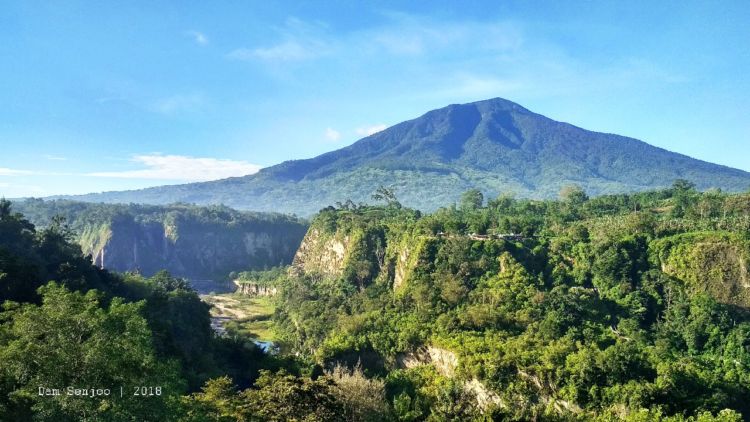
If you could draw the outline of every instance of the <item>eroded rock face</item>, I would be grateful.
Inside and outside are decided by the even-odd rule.
[[[128,220],[114,222],[107,227],[100,228],[82,244],[84,253],[91,254],[94,265],[116,271],[137,271],[148,276],[163,268],[175,275],[194,279],[216,279],[226,277],[230,272],[264,268],[291,263],[294,253],[304,234],[305,227],[261,227],[257,228],[191,224],[176,226],[157,222],[141,223]]]
[[[501,399],[497,394],[490,390],[480,381],[476,377],[464,383],[464,389],[472,394],[476,399],[479,408],[486,409],[491,406],[503,406],[503,403]]]
[[[412,368],[423,365],[433,365],[438,373],[446,377],[454,378],[459,362],[457,355],[453,352],[449,350],[432,346],[423,346],[412,352],[399,355],[397,358],[397,364],[403,368]],[[495,393],[487,388],[477,377],[464,382],[464,389],[475,397],[478,405],[481,409],[487,409],[490,405],[496,405],[503,406],[501,398]]]
[[[350,236],[324,233],[319,228],[312,228],[306,235],[295,255],[292,264],[292,271],[298,274],[317,274],[333,278],[341,276],[350,244]]]
[[[453,377],[458,364],[458,359],[454,352],[448,350],[430,346],[423,346],[412,352],[401,355],[397,357],[397,362],[401,367],[408,368],[431,364],[435,366],[436,370],[441,374],[447,377]]]
[[[399,288],[403,284],[406,279],[407,273],[409,269],[408,265],[410,257],[410,248],[403,247],[398,253],[394,277],[393,286],[394,290]]]
[[[275,296],[277,293],[277,288],[272,286],[260,285],[256,283],[248,282],[241,282],[237,280],[233,281],[237,288],[236,292],[242,294],[250,296],[262,296],[260,297]]]
[[[661,269],[664,273],[684,281],[689,289],[695,292],[706,292],[720,302],[750,308],[750,273],[747,269],[750,265],[750,245],[744,240],[729,234],[703,233],[688,233],[657,240],[650,246],[653,253],[659,261]]]

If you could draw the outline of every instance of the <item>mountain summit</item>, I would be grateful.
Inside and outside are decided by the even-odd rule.
[[[308,215],[340,200],[367,201],[379,185],[391,186],[404,205],[430,211],[454,201],[467,189],[478,188],[491,197],[508,191],[522,197],[554,198],[562,187],[569,184],[578,184],[591,195],[644,190],[668,186],[676,179],[688,179],[702,189],[716,187],[731,191],[746,190],[750,185],[750,173],[702,161],[656,147],[632,138],[590,131],[534,113],[508,100],[496,98],[467,104],[456,104],[428,112],[421,117],[403,122],[364,138],[347,147],[309,159],[288,161],[261,170],[257,174],[208,182],[150,188],[140,190],[83,195],[69,198],[88,201],[162,204],[180,201],[200,204],[221,203],[240,209],[287,212]]]

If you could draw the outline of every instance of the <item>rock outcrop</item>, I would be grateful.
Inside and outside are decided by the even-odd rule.
[[[276,287],[267,285],[264,285],[252,282],[243,282],[236,280],[233,281],[237,288],[236,293],[251,296],[259,296],[264,297],[275,296],[278,291]]]
[[[233,271],[261,268],[290,263],[303,234],[305,227],[291,227],[285,232],[277,227],[259,228],[206,225],[185,223],[176,227],[156,222],[139,223],[131,219],[112,222],[90,232],[98,232],[97,238],[89,236],[82,245],[84,253],[91,255],[94,263],[100,267],[120,271],[138,271],[148,276],[164,268],[176,275],[191,278],[222,278]]]
[[[412,368],[423,365],[433,365],[437,372],[446,377],[453,378],[456,374],[456,370],[459,364],[459,360],[456,354],[449,350],[433,346],[423,346],[409,353],[405,353],[397,356],[397,365],[402,368]],[[486,409],[491,406],[504,406],[500,397],[495,393],[489,389],[477,378],[471,378],[463,383],[464,389],[475,397],[478,406],[482,409]]]
[[[294,256],[292,264],[292,271],[298,274],[315,274],[333,278],[339,277],[342,275],[347,256],[350,252],[351,236],[335,232],[331,233],[315,227],[308,231]]]
[[[92,262],[99,267],[121,272],[136,271],[148,276],[164,268],[175,275],[192,279],[226,279],[230,272],[262,269],[290,264],[308,228],[308,223],[296,217],[269,213],[242,212],[223,206],[200,207],[188,204],[175,204],[164,206],[136,204],[97,204],[60,200],[31,199],[14,203],[14,208],[28,216],[33,224],[41,228],[48,226],[59,216],[64,218],[84,253],[91,256]]]
[[[701,233],[688,233],[657,240],[650,245],[653,258],[658,261],[663,272],[684,282],[691,291],[708,293],[719,302],[744,307],[750,307],[750,244],[745,240],[733,234]]]

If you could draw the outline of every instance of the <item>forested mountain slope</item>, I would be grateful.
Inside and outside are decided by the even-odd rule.
[[[742,191],[750,187],[750,173],[709,163],[658,148],[628,137],[589,131],[539,115],[507,100],[497,98],[468,104],[454,105],[431,111],[418,118],[403,122],[360,140],[347,147],[309,159],[289,161],[266,168],[254,175],[209,182],[77,196],[78,201],[167,204],[180,201],[201,204],[224,204],[235,208],[312,215],[324,206],[349,199],[355,202],[367,201],[371,193],[380,185],[393,187],[404,205],[429,212],[457,200],[462,192],[476,187],[490,198],[507,191],[526,198],[554,198],[563,186],[573,183],[581,186],[591,195],[639,191],[669,186],[676,179],[690,179],[701,190],[713,187],[731,191]]]

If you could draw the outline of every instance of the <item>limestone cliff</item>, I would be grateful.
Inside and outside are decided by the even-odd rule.
[[[233,271],[261,269],[290,264],[307,229],[306,222],[293,217],[276,214],[241,212],[222,206],[205,207],[183,204],[166,206],[95,204],[86,204],[68,201],[31,200],[13,205],[32,218],[33,223],[42,227],[50,223],[53,216],[63,215],[73,230],[84,254],[90,255],[95,265],[116,271],[138,271],[147,276],[165,268],[174,275],[195,279],[224,279]]]
[[[397,363],[400,368],[411,368],[423,365],[430,365],[434,366],[438,373],[446,377],[451,378],[456,375],[456,371],[459,365],[459,359],[455,353],[446,349],[430,345],[421,347],[409,353],[402,354],[397,357]],[[486,409],[490,406],[505,406],[498,394],[489,389],[478,378],[473,378],[466,380],[463,384],[463,388],[475,397],[478,406],[482,409]]]
[[[339,277],[343,274],[344,266],[347,257],[351,251],[350,249],[351,239],[349,235],[337,232],[327,232],[318,227],[312,227],[305,236],[299,248],[294,256],[291,269],[299,274],[316,274],[328,277],[335,278]]]
[[[310,228],[294,258],[291,271],[298,275],[319,276],[329,278],[343,277],[356,282],[361,286],[371,282],[387,283],[397,289],[407,280],[416,266],[425,245],[429,241],[429,236],[414,234],[413,228],[406,225],[398,227],[390,226],[373,226],[354,222],[340,223],[333,228],[316,220]]]
[[[750,253],[750,243],[734,234],[726,233],[707,232],[682,234],[658,240],[651,245],[653,259],[657,260],[663,272],[685,282],[689,289],[695,292],[706,292],[720,302],[746,307],[750,307],[750,275],[749,271]]]
[[[95,237],[88,235],[81,244],[85,254],[90,254],[95,264],[101,267],[118,271],[139,271],[147,276],[165,268],[176,275],[192,278],[223,278],[232,271],[248,269],[258,269],[270,266],[288,264],[291,260],[302,235],[304,227],[291,227],[288,232],[279,231],[277,227],[259,228],[204,225],[184,223],[176,225],[156,222],[140,223],[130,219],[121,219],[104,225],[99,230],[90,230],[99,234]]]
[[[236,293],[238,293],[250,296],[275,296],[279,290],[275,286],[265,285],[258,283],[235,280],[232,282],[237,286]]]

